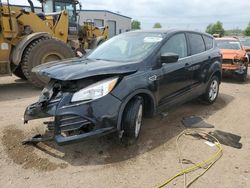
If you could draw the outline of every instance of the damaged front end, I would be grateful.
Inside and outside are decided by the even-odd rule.
[[[73,95],[83,88],[85,88],[92,84],[104,79],[101,75],[100,77],[95,77],[72,81],[51,80],[47,86],[43,90],[37,102],[28,106],[25,111],[24,116],[24,123],[28,123],[28,121],[43,118],[53,117],[53,120],[44,122],[47,125],[48,131],[52,132],[52,137],[58,145],[62,145],[69,144],[85,140],[90,138],[102,136],[116,131],[118,113],[121,101],[116,98],[112,94],[108,94],[96,100],[90,100],[72,101]],[[44,139],[40,138],[35,137],[29,140],[31,142],[38,142]]]
[[[243,57],[241,58],[227,59],[223,59],[222,68],[223,72],[226,73],[232,73],[238,75],[242,75],[246,74],[247,69],[248,65],[248,59],[247,57]]]
[[[59,92],[59,87],[58,90],[54,81],[51,81],[42,91],[40,96],[38,102],[35,103],[28,106],[25,111],[24,116],[24,121],[25,125],[30,120],[32,120],[41,118],[45,118],[55,116],[56,108],[58,104],[62,98],[62,94],[63,93]]]

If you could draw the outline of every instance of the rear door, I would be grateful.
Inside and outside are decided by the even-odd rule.
[[[192,80],[192,87],[195,87],[200,85],[204,79],[205,78],[208,65],[211,61],[210,53],[209,50],[206,49],[206,47],[202,34],[188,32],[187,35],[188,40],[190,49],[189,53],[191,53],[188,55],[191,55],[192,59],[188,68],[189,71],[192,72],[193,77]]]
[[[170,52],[175,53],[179,55],[179,59],[178,62],[172,63],[167,63],[162,65],[162,75],[158,78],[159,80],[159,105],[163,104],[182,93],[183,93],[189,89],[189,87],[192,83],[192,76],[190,75],[190,71],[187,70],[186,67],[190,62],[192,57],[188,57],[188,53],[187,42],[186,38],[185,33],[178,33],[169,38],[166,43],[165,43],[161,49],[161,54],[168,53]]]

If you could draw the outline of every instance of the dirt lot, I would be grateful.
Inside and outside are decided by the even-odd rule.
[[[60,147],[51,142],[39,144],[35,147],[21,145],[21,140],[36,133],[45,131],[41,121],[32,121],[27,125],[23,125],[22,118],[25,107],[30,103],[35,102],[40,91],[28,84],[14,77],[1,77],[0,83],[0,187],[113,187],[155,187],[176,173],[180,170],[175,143],[176,136],[184,130],[181,121],[184,116],[195,115],[203,117],[206,122],[215,125],[215,129],[230,132],[241,136],[242,149],[237,149],[223,145],[224,153],[221,159],[203,176],[191,186],[198,188],[202,187],[243,188],[250,187],[250,81],[244,84],[236,82],[232,79],[224,81],[221,86],[220,94],[216,103],[211,106],[207,106],[196,100],[170,111],[167,117],[156,117],[152,119],[145,119],[143,129],[137,144],[126,148],[118,144],[109,137],[102,138],[68,146]],[[181,145],[185,158],[197,162],[206,158],[215,149],[206,145],[200,140],[196,140],[188,137],[183,139]],[[169,185],[169,187],[182,187],[182,177]],[[188,180],[198,173],[188,174]]]

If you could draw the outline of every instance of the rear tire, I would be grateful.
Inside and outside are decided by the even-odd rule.
[[[68,45],[63,42],[62,41],[51,38],[47,38],[43,37],[32,42],[25,50],[22,59],[21,67],[24,74],[27,79],[35,86],[40,88],[44,86],[49,80],[49,79],[38,75],[32,72],[32,68],[41,64],[46,63],[51,61],[60,60],[68,58],[75,57],[75,55],[73,51]]]
[[[127,104],[127,105],[124,112],[122,121],[122,125],[124,132],[121,140],[123,144],[127,145],[131,145],[132,144],[138,139],[141,127],[142,122],[143,108],[143,101],[141,97],[137,97],[133,99]]]
[[[202,97],[204,101],[208,104],[213,104],[216,100],[218,96],[219,92],[219,81],[218,76],[214,75],[210,80],[207,87],[206,91],[203,95]]]

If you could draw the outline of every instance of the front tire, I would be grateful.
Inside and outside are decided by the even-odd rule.
[[[239,76],[239,80],[242,82],[246,82],[247,80],[248,69],[248,65],[247,64],[245,71],[245,73],[244,74]]]
[[[203,100],[208,104],[213,104],[216,100],[218,96],[219,92],[219,81],[218,76],[214,75],[210,80],[207,87],[206,91],[203,96]]]
[[[143,101],[141,97],[136,97],[129,102],[126,107],[123,116],[122,125],[124,132],[121,140],[123,144],[127,145],[131,145],[132,144],[138,139],[141,128],[143,112]]]

